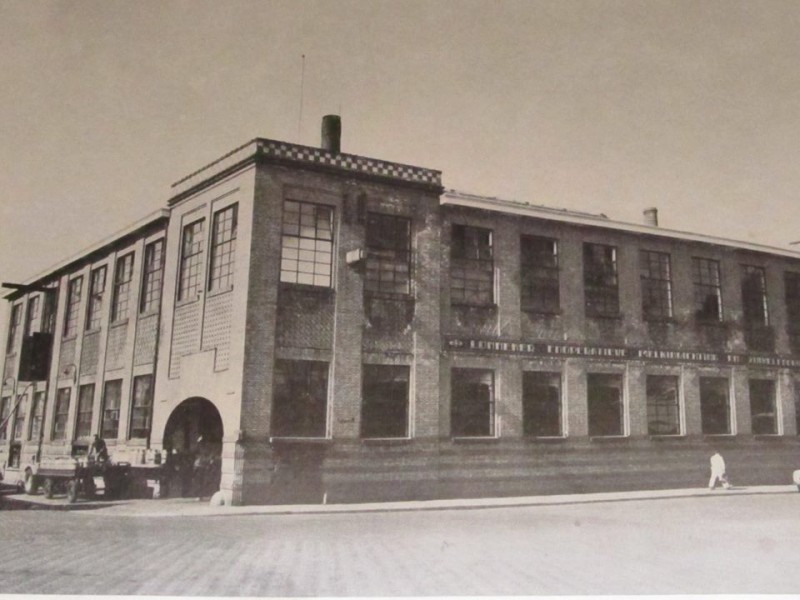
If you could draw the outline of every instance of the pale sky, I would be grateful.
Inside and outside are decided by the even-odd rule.
[[[642,209],[657,205],[663,227],[785,247],[800,235],[800,1],[430,1],[345,2],[202,0],[80,0],[58,1],[0,0],[0,281],[22,281],[165,205],[173,182],[256,136],[318,146],[321,115],[342,114],[342,151],[442,170],[448,188],[558,207],[604,213],[614,219],[640,222]],[[301,61],[306,55],[302,118],[299,123]]]

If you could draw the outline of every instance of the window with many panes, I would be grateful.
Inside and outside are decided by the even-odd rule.
[[[34,393],[31,413],[29,437],[29,440],[38,440],[41,434],[44,410],[44,406],[46,398],[46,392],[42,391]]]
[[[75,436],[78,438],[91,436],[92,424],[92,419],[95,384],[89,384],[81,385],[79,389],[78,408],[76,428]]]
[[[328,363],[316,361],[288,360],[277,360],[275,364],[271,431],[273,436],[286,437],[325,437],[327,416]]]
[[[178,288],[178,301],[194,298],[201,291],[202,281],[202,257],[204,246],[204,218],[183,226]]]
[[[742,279],[741,283],[743,307],[743,318],[745,323],[751,325],[767,325],[769,321],[768,316],[765,274],[764,268],[750,265],[742,265]]]
[[[7,396],[0,398],[0,440],[6,440],[9,427],[9,417],[11,406],[11,396]]]
[[[73,279],[69,282],[68,294],[66,312],[65,316],[63,336],[67,338],[77,334],[78,314],[82,292],[82,285],[83,277],[80,276]]]
[[[787,313],[787,331],[792,352],[796,354],[800,354],[800,273],[790,272],[784,272],[785,298]]]
[[[145,248],[143,268],[142,289],[140,301],[140,313],[147,313],[158,309],[160,304],[163,278],[163,241],[161,239],[148,244]]]
[[[105,382],[103,394],[103,407],[100,426],[101,436],[106,439],[116,439],[118,436],[122,389],[122,380],[118,379]]]
[[[99,328],[101,321],[102,298],[105,290],[106,278],[106,266],[102,266],[92,270],[90,277],[90,284],[86,323],[85,327],[87,331]]]
[[[679,380],[677,376],[661,375],[648,375],[646,381],[647,414],[649,435],[680,435]]]
[[[366,246],[367,251],[364,287],[365,291],[374,294],[395,296],[410,294],[411,250],[411,220],[404,217],[375,213],[367,213]]]
[[[523,372],[523,432],[525,436],[548,437],[559,437],[563,435],[561,401],[561,373],[549,372]]]
[[[361,438],[402,438],[408,436],[408,413],[409,367],[389,365],[364,365],[362,378]]]
[[[134,253],[129,253],[125,255],[117,258],[114,279],[114,286],[111,321],[116,322],[124,319],[128,317],[132,276],[133,272],[133,263]]]
[[[13,437],[14,440],[21,440],[24,438],[25,428],[25,423],[28,400],[28,394],[17,396],[17,404],[15,410],[14,420]]]
[[[731,434],[731,417],[728,379],[716,377],[700,377],[700,386],[701,426],[703,434]]]
[[[29,298],[27,305],[26,317],[24,331],[24,336],[30,336],[34,331],[35,324],[39,316],[40,296],[37,295]]]
[[[455,304],[476,305],[490,305],[494,303],[494,271],[492,237],[492,231],[488,229],[457,224],[452,226],[451,257],[450,269],[451,289],[451,303]]]
[[[749,388],[752,434],[778,434],[778,422],[777,415],[775,382],[773,380],[757,379],[751,379],[749,382]]]
[[[325,205],[289,200],[285,200],[283,207],[281,268],[280,277],[281,282],[302,284],[323,287],[332,287],[333,225],[333,208]]]
[[[238,221],[238,203],[214,213],[211,241],[211,254],[210,273],[208,287],[209,291],[230,289],[233,285]]]
[[[451,372],[451,436],[456,437],[490,437],[495,435],[494,375],[492,370],[455,368]]]
[[[613,374],[587,374],[587,383],[588,425],[589,435],[594,437],[615,436],[624,436],[624,419],[623,380],[621,375]]]
[[[131,417],[130,438],[147,438],[150,434],[152,417],[153,395],[153,376],[150,374],[133,377],[133,396]]]
[[[22,316],[22,303],[12,305],[11,314],[6,347],[6,354],[9,354],[13,352],[20,323]]]
[[[583,260],[585,305],[586,315],[594,317],[617,317],[619,313],[619,298],[617,264],[617,252],[616,247],[607,245],[591,243],[583,243]]]
[[[721,322],[723,317],[722,308],[720,266],[718,261],[699,257],[692,257],[692,277],[694,296],[694,309],[696,320],[703,322]]]
[[[44,300],[41,331],[51,334],[55,332],[56,312],[58,301],[58,285],[49,288],[50,291],[43,293]]]
[[[522,235],[520,239],[521,249],[521,306],[523,310],[545,313],[553,313],[558,312],[560,307],[559,284],[558,249],[557,241],[552,239],[529,235]]]
[[[662,320],[671,318],[673,314],[671,280],[671,266],[670,255],[666,253],[644,250],[640,250],[640,274],[642,290],[642,301],[643,317],[647,320]]]
[[[71,392],[71,388],[61,388],[57,390],[56,403],[53,422],[52,440],[63,440],[67,439],[67,430]]]

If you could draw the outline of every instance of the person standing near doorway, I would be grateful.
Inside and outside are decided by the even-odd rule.
[[[711,476],[709,482],[709,490],[714,490],[718,480],[725,489],[730,489],[731,485],[728,480],[726,472],[726,467],[724,459],[716,449],[710,459]]]

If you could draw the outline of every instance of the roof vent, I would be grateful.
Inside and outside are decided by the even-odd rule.
[[[656,227],[658,226],[658,210],[655,206],[644,210],[643,213],[644,219],[644,223],[649,226]]]
[[[335,154],[340,153],[341,131],[341,119],[339,115],[327,115],[322,118],[321,141],[321,148]]]

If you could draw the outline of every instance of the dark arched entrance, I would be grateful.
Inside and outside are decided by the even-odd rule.
[[[220,415],[213,403],[206,399],[197,397],[183,401],[172,412],[165,427],[163,446],[166,454],[167,484],[166,494],[170,497],[204,497],[209,496],[219,489],[221,466],[223,427]]]

